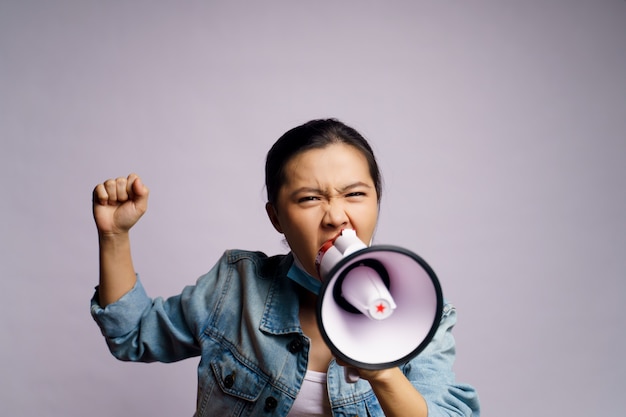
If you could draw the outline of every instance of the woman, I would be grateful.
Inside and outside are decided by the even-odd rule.
[[[422,353],[402,366],[383,370],[358,370],[360,380],[354,384],[345,382],[343,371],[322,339],[317,325],[315,308],[319,283],[314,261],[319,248],[342,229],[354,229],[361,241],[371,242],[376,227],[381,193],[381,177],[371,147],[359,133],[336,119],[311,121],[284,134],[269,151],[266,162],[267,214],[275,229],[284,236],[291,250],[290,254],[268,257],[263,253],[235,250],[226,252],[212,270],[178,295],[166,299],[149,299],[135,273],[130,252],[129,231],[147,209],[148,189],[137,175],[105,181],[94,189],[94,218],[98,229],[100,248],[100,283],[92,302],[92,314],[105,336],[112,353],[121,360],[171,362],[199,355],[197,416],[422,416],[479,415],[478,395],[471,386],[455,383],[452,367],[455,348],[451,330],[456,321],[455,309],[446,303],[438,333]]]

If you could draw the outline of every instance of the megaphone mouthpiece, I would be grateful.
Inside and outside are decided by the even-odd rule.
[[[337,264],[342,258],[367,247],[357,236],[355,230],[351,229],[342,229],[340,233],[323,244],[319,250],[315,261],[315,265],[319,276],[323,278],[329,273],[333,266]]]

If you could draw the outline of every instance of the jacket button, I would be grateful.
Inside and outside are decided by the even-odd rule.
[[[267,412],[274,410],[277,406],[278,402],[277,399],[271,396],[269,397],[267,397],[265,401],[265,406],[264,410]]]
[[[303,349],[304,345],[304,344],[303,340],[301,336],[298,336],[289,343],[288,348],[289,351],[294,354],[299,352]]]
[[[235,379],[235,374],[233,373],[228,375],[227,375],[224,380],[224,384],[226,388],[230,389],[234,385]]]

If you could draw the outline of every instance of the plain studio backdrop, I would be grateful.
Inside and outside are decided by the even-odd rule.
[[[622,415],[626,375],[624,318],[626,247],[626,2],[622,0],[315,1],[0,1],[0,237],[0,414],[4,416],[192,416],[196,391],[196,358],[170,365],[120,363],[110,355],[88,309],[98,274],[97,237],[91,214],[92,187],[108,178],[138,172],[151,189],[150,210],[132,232],[135,265],[152,297],[173,295],[208,271],[225,249],[238,248],[283,254],[287,250],[265,216],[263,174],[265,152],[285,130],[313,118],[336,117],[362,131],[376,150],[386,183],[376,243],[404,246],[424,257],[439,275],[445,296],[458,307],[456,374],[479,390],[485,417]]]

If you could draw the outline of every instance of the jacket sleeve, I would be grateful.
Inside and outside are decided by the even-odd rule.
[[[185,294],[193,290],[189,287],[185,289],[182,294],[164,300],[163,298],[149,299],[138,277],[135,286],[115,303],[110,304],[103,308],[98,304],[98,287],[91,301],[91,314],[98,325],[112,354],[117,358],[124,361],[151,362],[172,362],[199,355],[200,349],[186,319]]]
[[[455,360],[455,342],[452,331],[457,319],[456,310],[453,305],[445,303],[441,322],[434,337],[427,347],[415,358],[403,367],[404,373],[425,399],[427,403],[429,417],[471,416],[476,417],[480,415],[480,409],[477,392],[472,386],[457,382],[452,368]]]

